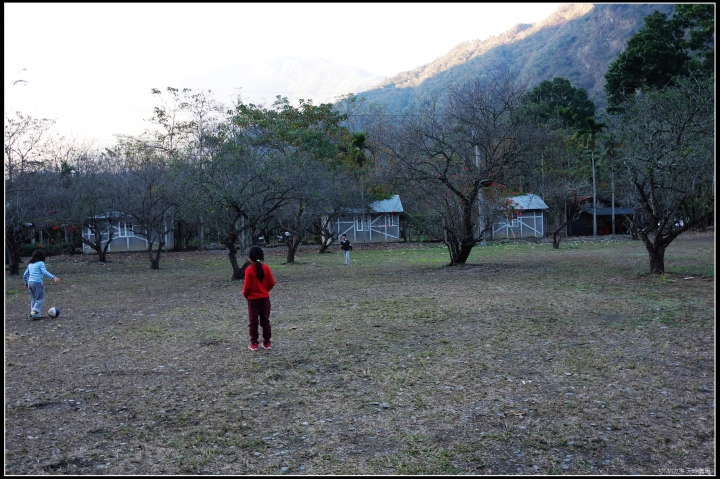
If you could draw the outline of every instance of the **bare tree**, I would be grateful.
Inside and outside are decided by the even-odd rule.
[[[286,263],[294,263],[297,250],[301,243],[320,221],[321,225],[324,217],[332,216],[331,208],[334,203],[333,197],[341,195],[332,187],[336,185],[335,180],[341,173],[329,168],[325,165],[307,156],[303,159],[295,158],[290,164],[287,173],[289,182],[293,182],[293,188],[289,195],[288,203],[278,210],[276,220],[283,231],[289,232],[290,236],[286,238],[287,254]],[[332,242],[333,233],[330,233],[326,240]],[[327,223],[325,223],[327,233]]]
[[[358,194],[355,188],[356,182],[350,172],[344,171],[340,172],[336,172],[328,178],[327,182],[320,185],[321,189],[325,192],[322,195],[324,201],[318,210],[313,227],[314,232],[321,236],[321,244],[318,253],[325,253],[332,244],[337,241],[340,233],[335,224],[339,216],[343,214],[345,208],[349,205],[355,204],[357,201]]]
[[[221,152],[210,161],[195,165],[197,184],[197,191],[194,197],[204,213],[207,226],[217,234],[228,249],[228,255],[233,271],[232,280],[244,280],[244,270],[238,262],[238,254],[244,255],[247,244],[245,238],[246,233],[253,233],[269,222],[276,210],[288,202],[288,197],[294,186],[286,183],[284,172],[286,166],[284,157],[262,147],[257,147],[246,141],[242,132],[231,132],[223,141],[224,146]]]
[[[202,251],[204,247],[205,226],[204,213],[196,207],[201,203],[192,197],[197,190],[194,175],[195,168],[213,159],[220,149],[217,132],[220,127],[225,107],[214,98],[210,90],[195,92],[187,88],[181,90],[169,87],[165,89],[169,96],[169,100],[161,99],[161,104],[154,108],[154,113],[150,121],[160,128],[149,133],[157,146],[169,156],[172,165],[179,168],[185,176],[184,181],[188,195],[177,209],[176,248],[180,247],[180,243],[184,236],[182,232],[192,225],[198,236],[198,250]],[[153,89],[152,93],[159,96],[163,93],[159,89]]]
[[[5,204],[5,236],[6,258],[9,264],[10,275],[19,275],[20,254],[22,244],[32,239],[35,235],[38,225],[47,217],[48,205],[46,199],[49,185],[44,180],[43,172],[47,165],[46,146],[54,120],[32,118],[19,112],[14,117],[5,112],[4,136]]]
[[[50,131],[56,120],[44,119],[36,119],[18,112],[13,116],[5,111],[4,131],[5,181],[13,183],[15,176],[19,174],[35,172],[46,168],[47,153],[46,147],[51,138]]]
[[[715,193],[714,174],[715,163],[714,148],[714,89],[710,82],[699,82],[690,79],[677,81],[677,85],[658,91],[648,91],[631,98],[623,104],[623,113],[612,118],[612,133],[615,144],[619,145],[617,163],[623,169],[620,179],[628,188],[629,194],[627,201],[634,206],[635,214],[634,228],[649,254],[651,273],[661,273],[665,271],[664,255],[669,244],[683,232],[707,223],[713,218]]]
[[[473,79],[464,84],[452,86],[444,96],[436,95],[418,108],[398,131],[397,143],[385,145],[402,174],[402,178],[423,194],[429,211],[435,215],[435,221],[428,222],[429,232],[445,243],[449,252],[451,265],[464,264],[473,247],[485,239],[492,223],[489,213],[494,210],[491,203],[496,199],[483,197],[483,190],[493,184],[503,184],[508,182],[530,148],[526,126],[513,117],[522,105],[524,86],[511,72],[495,72],[484,77]]]
[[[111,153],[111,158],[118,162],[121,169],[115,178],[119,186],[118,201],[122,215],[131,217],[133,221],[132,225],[134,234],[142,237],[146,240],[151,269],[159,269],[161,253],[165,247],[168,237],[174,229],[175,211],[182,197],[182,186],[170,166],[167,157],[151,145],[141,140],[129,142],[127,140],[120,143]]]
[[[98,253],[98,262],[107,263],[107,252],[116,235],[115,225],[121,220],[121,212],[119,187],[122,185],[116,179],[121,175],[113,158],[96,150],[81,150],[74,156],[68,156],[67,160],[63,160],[60,173],[60,186],[55,189],[56,203],[60,208],[61,216],[57,218],[58,223],[67,223],[75,229],[81,229],[80,242]]]

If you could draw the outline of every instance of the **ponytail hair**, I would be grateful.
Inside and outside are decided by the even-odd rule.
[[[255,265],[257,276],[261,282],[264,278],[264,273],[261,261],[265,260],[264,259],[264,252],[260,246],[254,245],[249,248],[247,255],[251,262],[251,263]]]

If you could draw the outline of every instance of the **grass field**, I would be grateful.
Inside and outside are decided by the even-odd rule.
[[[715,266],[713,235],[682,236],[666,250],[666,275],[650,275],[647,255],[641,243],[624,239],[563,243],[558,251],[548,243],[498,242],[474,250],[466,266],[447,268],[447,251],[439,244],[354,247],[351,267],[344,267],[340,251],[319,255],[311,249],[299,251],[296,264],[287,265],[283,249],[266,249],[266,259],[278,282],[272,293],[273,350],[249,352],[245,303],[226,256],[217,252],[165,254],[159,271],[150,270],[146,254],[111,255],[106,265],[86,256],[51,257],[46,267],[63,282],[46,281],[47,307],[61,307],[61,317],[30,322],[28,298],[20,277],[6,275],[5,366],[5,474],[647,474],[715,474]]]

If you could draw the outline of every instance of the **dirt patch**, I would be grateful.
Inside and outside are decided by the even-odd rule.
[[[21,278],[6,276],[5,474],[552,474],[715,474],[714,237],[683,235],[667,249],[666,275],[647,275],[648,258],[641,243],[624,239],[563,241],[559,250],[544,242],[496,242],[474,251],[467,266],[447,269],[447,251],[439,244],[354,246],[351,267],[344,267],[340,252],[318,255],[315,247],[302,247],[292,265],[287,265],[283,248],[266,248],[266,257],[279,283],[272,294],[273,350],[247,351],[246,307],[225,254],[188,252],[163,254],[160,271],[151,271],[145,254],[110,255],[108,264],[99,264],[87,256],[50,257],[47,268],[62,278],[61,284],[48,283],[46,307],[60,306],[61,317],[31,322]]]

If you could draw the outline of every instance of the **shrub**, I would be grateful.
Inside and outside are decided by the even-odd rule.
[[[60,243],[44,244],[39,243],[27,244],[23,244],[20,249],[20,257],[29,257],[38,248],[44,250],[47,256],[51,256],[69,253],[72,251],[73,246],[71,243],[61,242]]]

